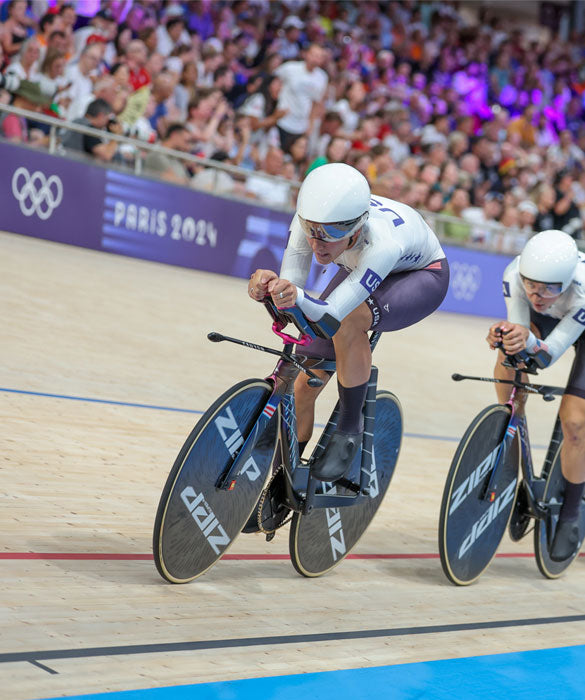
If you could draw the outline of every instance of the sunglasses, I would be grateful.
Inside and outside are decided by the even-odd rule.
[[[328,242],[337,242],[357,230],[366,217],[363,215],[355,219],[343,222],[327,223],[320,223],[307,220],[299,215],[298,217],[300,224],[305,236]]]
[[[526,292],[529,294],[536,294],[543,298],[553,298],[559,296],[562,292],[562,283],[545,283],[532,280],[521,275],[521,279]]]

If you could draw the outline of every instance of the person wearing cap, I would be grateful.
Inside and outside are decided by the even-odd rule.
[[[28,142],[34,145],[41,145],[46,139],[43,134],[32,130],[29,121],[24,117],[13,114],[4,113],[0,118],[0,130],[4,138],[16,142]],[[12,106],[33,112],[41,112],[44,107],[48,107],[51,102],[51,97],[43,93],[39,84],[26,80],[21,80],[17,89],[12,92]]]
[[[104,8],[96,13],[96,14],[91,20],[89,24],[77,30],[73,34],[73,38],[76,56],[80,56],[87,45],[87,40],[89,36],[96,34],[103,36],[106,42],[113,40],[116,34],[117,28],[117,23],[112,13],[108,8]]]
[[[371,355],[368,337],[369,330],[394,331],[413,325],[436,310],[447,292],[449,271],[445,255],[436,236],[418,212],[403,203],[377,196],[371,197],[369,184],[365,177],[353,167],[340,163],[329,163],[316,168],[307,175],[301,187],[280,272],[257,270],[252,274],[248,287],[249,297],[261,302],[268,293],[279,308],[298,306],[310,320],[327,324],[334,332],[332,341],[318,339],[302,351],[312,357],[336,359],[340,410],[337,426],[323,455],[311,465],[312,475],[328,483],[345,476],[361,444],[363,427],[362,411],[371,369]],[[315,401],[321,390],[308,386],[305,375],[299,375],[295,385],[298,434],[301,452],[312,435]],[[313,256],[320,265],[335,264],[338,272],[318,299],[311,296],[305,286]],[[315,370],[325,383],[329,377],[325,372]]]
[[[581,545],[578,521],[582,497],[585,490],[585,337],[585,254],[579,252],[573,238],[561,231],[552,229],[539,232],[527,242],[522,252],[506,268],[503,275],[503,289],[507,310],[507,318],[491,325],[486,340],[492,349],[499,348],[494,373],[496,379],[513,380],[514,370],[503,366],[504,353],[513,354],[523,351],[539,356],[541,366],[547,366],[555,362],[574,344],[575,357],[561,402],[560,415],[563,437],[561,452],[561,466],[565,482],[564,497],[554,534],[550,541],[550,556],[553,561],[563,561],[573,556]],[[511,390],[510,384],[495,384],[499,403],[507,403]]]
[[[298,59],[301,49],[301,41],[300,43],[301,32],[304,27],[304,23],[297,16],[291,15],[283,20],[282,28],[285,35],[273,43],[273,47],[282,57],[285,61]]]

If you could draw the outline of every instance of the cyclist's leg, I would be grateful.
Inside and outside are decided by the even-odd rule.
[[[313,474],[319,478],[326,481],[338,479],[348,470],[361,443],[361,427],[359,423],[371,367],[371,355],[367,333],[371,328],[381,332],[401,329],[416,323],[436,310],[446,295],[449,278],[448,262],[444,259],[435,262],[423,269],[406,271],[388,276],[368,299],[344,319],[334,339],[337,368],[339,379],[341,412],[337,423],[343,427],[343,432],[338,429],[333,435],[326,449],[313,465]]]
[[[581,338],[576,347],[576,355],[567,385],[566,392],[561,401],[560,415],[563,432],[563,443],[561,449],[561,467],[565,483],[563,502],[556,531],[551,545],[550,556],[555,561],[562,561],[572,556],[580,545],[579,536],[579,519],[581,503],[585,487],[585,343]]]
[[[312,435],[314,423],[315,401],[323,389],[330,378],[330,374],[321,370],[313,370],[316,375],[325,383],[320,387],[310,387],[308,384],[308,377],[304,374],[299,374],[295,382],[295,401],[297,420],[297,432],[299,444],[299,449],[309,441]]]

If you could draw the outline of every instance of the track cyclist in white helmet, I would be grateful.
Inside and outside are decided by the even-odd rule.
[[[543,350],[550,355],[550,363],[554,362],[574,343],[576,354],[561,403],[560,414],[564,440],[561,450],[561,465],[565,483],[564,498],[555,535],[551,545],[550,556],[554,561],[565,561],[580,548],[578,523],[579,509],[585,486],[585,336],[585,255],[579,252],[573,239],[566,233],[556,230],[546,230],[535,235],[527,243],[522,253],[507,266],[503,278],[503,290],[507,307],[508,320],[496,323],[490,328],[487,340],[493,349],[501,341],[505,351],[510,354],[525,350],[533,354]],[[502,366],[503,357],[500,350],[494,373],[496,378],[509,379],[513,378],[513,370]],[[496,389],[500,403],[506,402],[510,394],[509,386],[498,384]]]
[[[367,179],[350,165],[335,163],[321,166],[311,172],[302,183],[279,276],[271,270],[257,270],[251,277],[247,293],[258,301],[269,293],[278,307],[285,308],[297,305],[311,321],[319,321],[326,313],[341,323],[332,341],[316,340],[302,354],[336,360],[340,410],[336,429],[324,453],[311,467],[313,476],[327,482],[341,478],[348,470],[361,443],[363,429],[362,412],[371,366],[368,330],[393,331],[412,325],[429,315],[440,305],[447,291],[449,278],[448,264],[438,239],[419,213],[405,204],[371,194]],[[301,452],[309,440],[313,431],[315,401],[321,389],[308,387],[306,375],[299,375],[295,385],[298,436]],[[340,268],[319,299],[312,298],[304,289],[313,255],[321,265],[334,264]],[[323,371],[316,371],[325,382],[330,378]]]

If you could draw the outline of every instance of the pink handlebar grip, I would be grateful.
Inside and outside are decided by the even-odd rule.
[[[307,346],[312,342],[312,338],[307,334],[303,334],[300,339],[296,339],[286,333],[282,332],[283,325],[279,322],[274,322],[272,326],[272,331],[282,339],[286,343],[291,343],[303,346]]]

